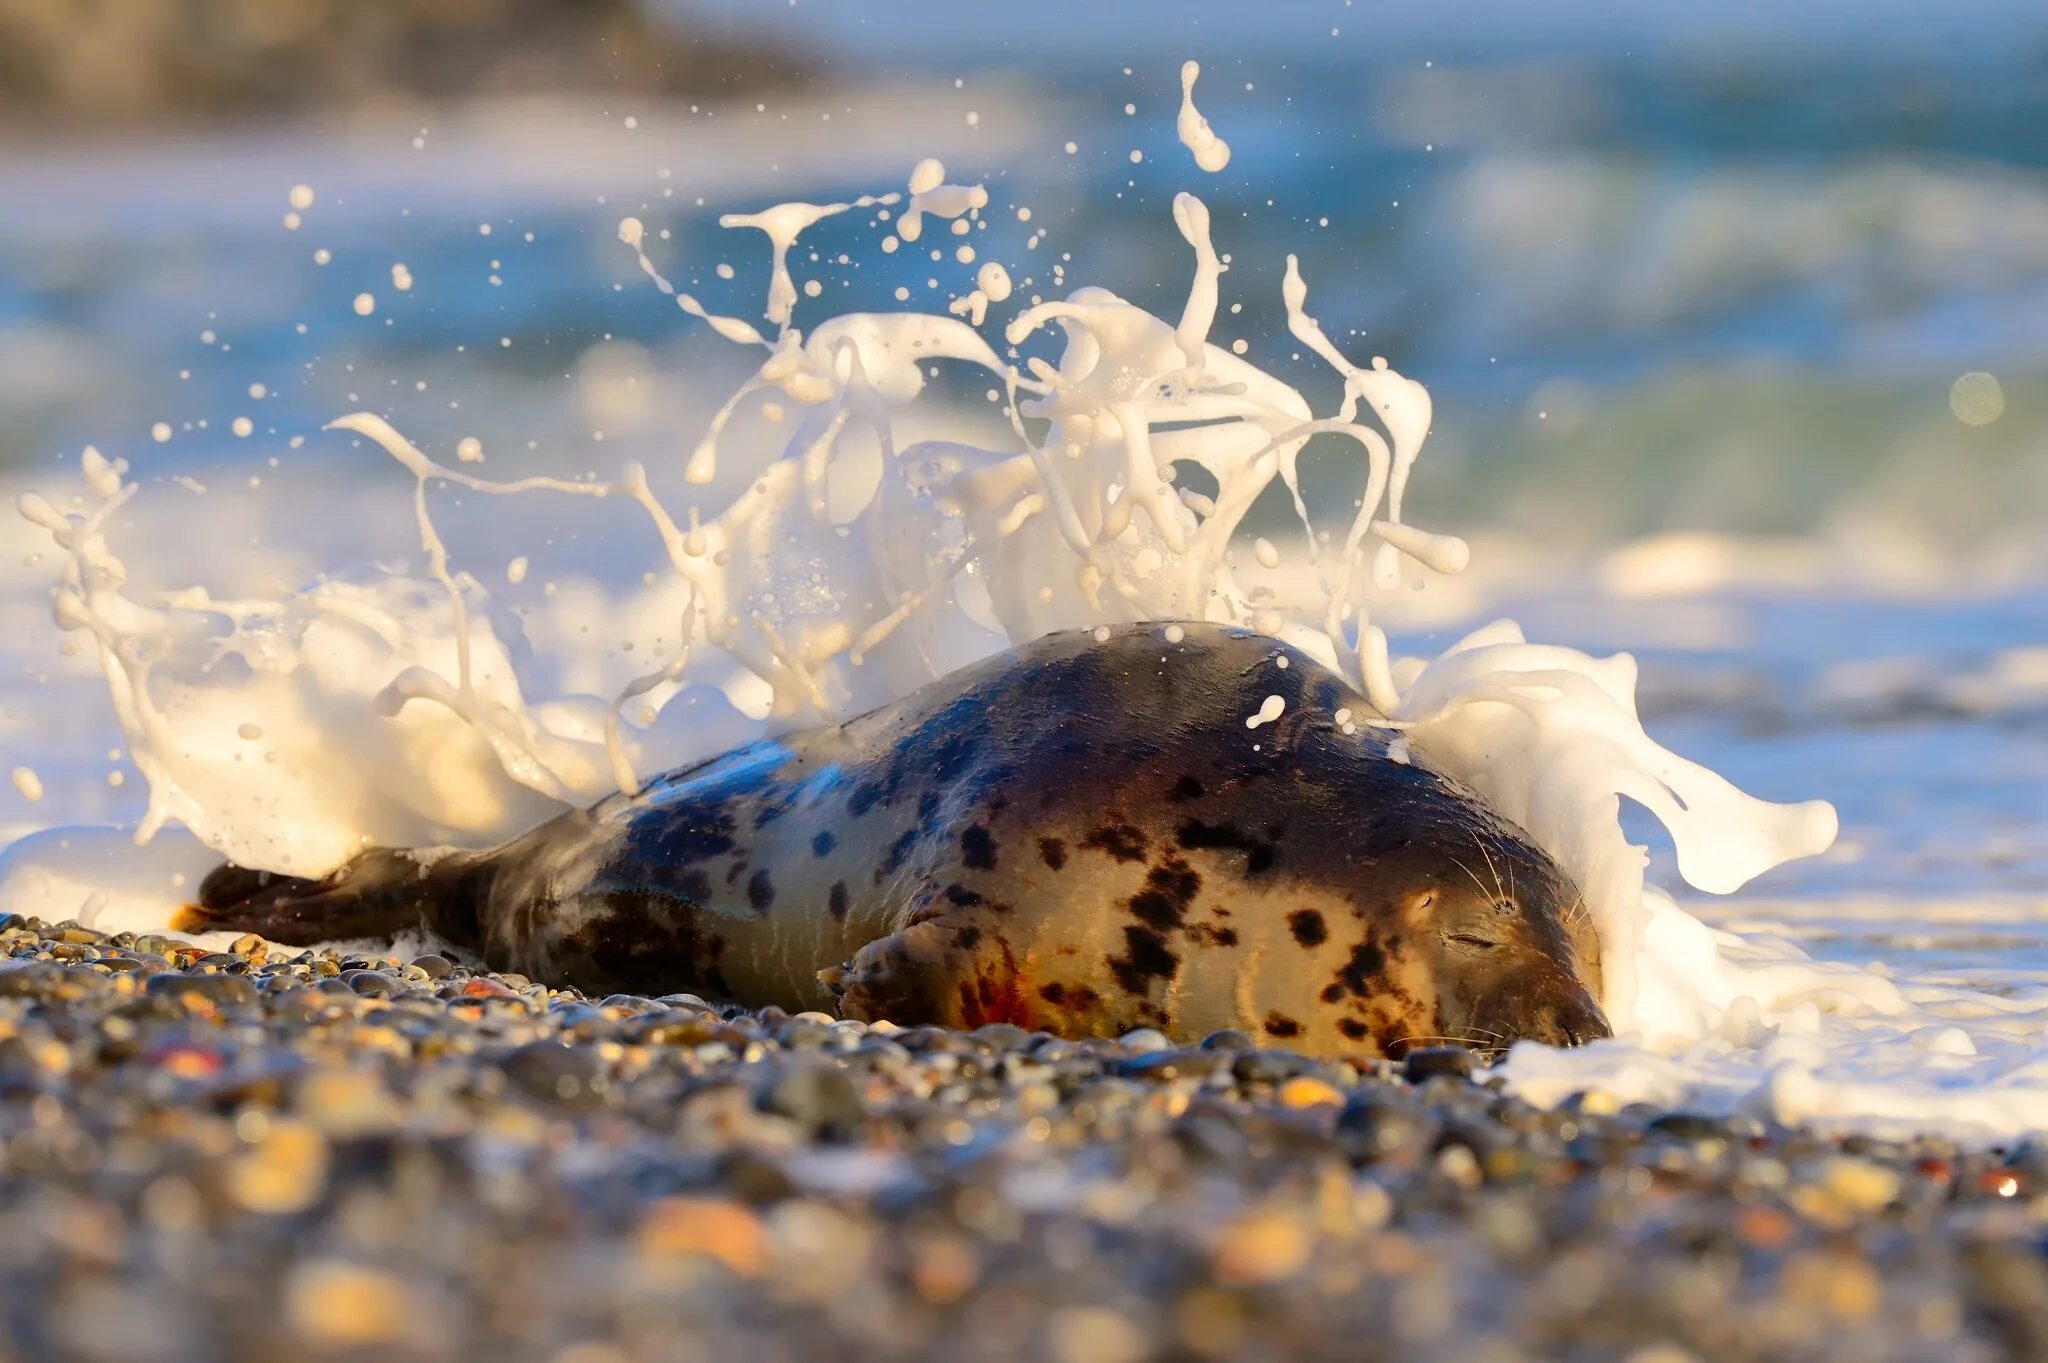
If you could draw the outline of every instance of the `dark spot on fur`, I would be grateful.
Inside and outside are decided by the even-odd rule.
[[[996,865],[997,845],[986,828],[976,823],[962,833],[960,840],[964,864],[971,869],[984,870],[993,870]]]
[[[1039,849],[1042,860],[1050,868],[1056,871],[1063,869],[1067,859],[1065,843],[1061,839],[1048,837],[1039,840]]]
[[[1350,1040],[1357,1041],[1364,1039],[1368,1034],[1368,1029],[1364,1024],[1353,1018],[1346,1017],[1339,1020],[1336,1025],[1340,1033]]]
[[[1369,936],[1358,944],[1346,965],[1338,973],[1337,979],[1355,996],[1365,996],[1372,978],[1381,974],[1385,965],[1384,953]]]
[[[1277,1012],[1269,1012],[1262,1029],[1269,1035],[1281,1038],[1289,1038],[1299,1035],[1302,1029],[1300,1022]]]
[[[1180,911],[1164,896],[1154,891],[1144,891],[1132,897],[1129,903],[1130,910],[1134,916],[1154,928],[1164,931],[1180,926]]]
[[[1249,874],[1259,874],[1271,868],[1277,857],[1271,843],[1246,833],[1233,823],[1208,824],[1198,820],[1187,820],[1178,829],[1179,845],[1190,850],[1235,850],[1247,853],[1246,869]]]
[[[1179,802],[1200,798],[1206,793],[1199,780],[1190,775],[1184,775],[1175,782],[1171,792],[1171,797],[1174,801]]]
[[[730,994],[717,964],[727,945],[721,936],[700,929],[697,904],[663,895],[650,901],[633,892],[608,897],[607,914],[587,920],[558,946],[558,963],[565,973],[587,987],[647,993],[657,989],[699,989],[718,994]]]
[[[920,727],[915,744],[911,745],[919,773],[928,776],[941,786],[950,785],[968,772],[983,747],[980,737],[980,698],[963,694],[929,717]]]
[[[822,830],[813,838],[811,846],[814,857],[822,858],[830,854],[836,844],[836,838],[830,830]]]
[[[856,787],[848,797],[847,806],[848,811],[854,818],[863,817],[875,804],[881,796],[881,787],[877,782],[867,781]]]
[[[1169,858],[1148,872],[1147,887],[1127,901],[1131,913],[1150,926],[1163,932],[1179,926],[1200,888],[1200,878],[1185,862],[1175,858]]]
[[[707,810],[695,807],[674,812],[681,817],[636,818],[630,827],[626,856],[657,864],[690,865],[730,853],[735,849],[735,822],[731,814],[723,810]]]
[[[1324,987],[1319,996],[1324,1003],[1334,1003],[1342,998],[1344,991],[1342,984],[1333,983]]]
[[[764,869],[755,873],[749,882],[747,890],[749,904],[757,914],[767,914],[775,901],[775,893],[768,870]]]
[[[919,800],[917,815],[920,822],[929,822],[937,812],[940,804],[940,797],[936,791],[927,791]]]
[[[833,883],[828,898],[828,905],[830,913],[834,920],[843,922],[848,914],[849,900],[847,888],[844,881]]]
[[[879,883],[898,869],[919,837],[919,828],[913,827],[904,831],[891,845],[874,875],[875,883]]]
[[[971,907],[983,903],[983,896],[958,884],[948,885],[944,893],[948,901],[956,907]]]
[[[1148,841],[1141,831],[1127,823],[1103,824],[1091,832],[1082,845],[1089,848],[1102,851],[1121,862],[1143,860]]]
[[[1129,994],[1138,995],[1146,994],[1153,980],[1170,979],[1178,969],[1179,957],[1169,950],[1160,932],[1142,926],[1127,926],[1124,930],[1127,952],[1124,958],[1108,958],[1107,962],[1121,987]]]
[[[1294,940],[1305,948],[1313,948],[1327,940],[1328,932],[1323,916],[1315,909],[1302,909],[1289,915],[1288,922]]]
[[[971,925],[959,929],[955,937],[955,944],[960,950],[970,951],[980,942],[982,935],[981,928]]]
[[[1099,1000],[1100,996],[1094,989],[1083,985],[1067,985],[1057,982],[1052,982],[1040,987],[1039,996],[1052,1005],[1078,1011],[1093,1007]]]

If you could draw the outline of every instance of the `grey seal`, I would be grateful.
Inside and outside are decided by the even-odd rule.
[[[1604,1036],[1598,946],[1578,888],[1554,860],[1471,790],[1414,755],[1361,694],[1302,652],[1251,630],[1190,622],[1054,634],[938,680],[902,700],[845,723],[765,739],[558,818],[492,851],[370,851],[319,882],[224,866],[209,877],[179,927],[252,931],[290,945],[389,934],[422,924],[498,968],[594,993],[691,991],[745,1003],[968,1028],[999,1021],[1076,1037],[1152,1026],[1181,1041],[1229,1027],[1313,1055],[1390,1055],[1446,1040],[1494,1050],[1524,1038],[1565,1046]]]

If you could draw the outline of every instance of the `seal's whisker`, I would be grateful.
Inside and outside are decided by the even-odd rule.
[[[1512,1039],[1497,1033],[1486,1032],[1479,1036],[1464,1033],[1448,1035],[1429,1035],[1419,1034],[1397,1038],[1387,1044],[1391,1046],[1446,1043],[1471,1046],[1474,1042],[1489,1038],[1503,1047],[1511,1043]]]
[[[1390,1049],[1416,1045],[1429,1045],[1448,1044],[1462,1046],[1489,1064],[1493,1063],[1506,1053],[1509,1043],[1476,1043],[1467,1038],[1452,1036],[1418,1036],[1396,1040],[1388,1044]]]
[[[1448,860],[1466,874],[1482,897],[1488,893],[1485,882],[1480,878],[1474,870],[1461,861],[1447,855]]]
[[[1493,879],[1495,897],[1502,899],[1511,898],[1508,888],[1503,886],[1499,869],[1482,839],[1477,843]]]

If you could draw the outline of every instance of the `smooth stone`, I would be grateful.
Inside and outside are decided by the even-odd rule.
[[[1474,1055],[1469,1049],[1458,1046],[1421,1047],[1408,1053],[1403,1062],[1403,1076],[1412,1084],[1420,1084],[1431,1078],[1447,1077],[1469,1080],[1475,1071]]]

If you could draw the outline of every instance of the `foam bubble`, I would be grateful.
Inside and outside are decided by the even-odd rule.
[[[1227,167],[1231,154],[1229,144],[1214,133],[1208,121],[1195,107],[1193,95],[1195,85],[1200,73],[1199,63],[1191,60],[1184,63],[1181,69],[1182,100],[1177,120],[1177,133],[1180,141],[1187,147],[1198,167],[1207,173],[1218,173]]]
[[[1266,697],[1259,710],[1245,719],[1245,728],[1253,730],[1279,719],[1285,708],[1285,699],[1275,693]]]

